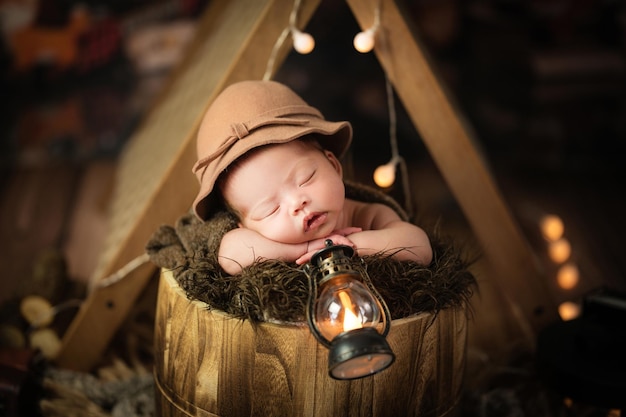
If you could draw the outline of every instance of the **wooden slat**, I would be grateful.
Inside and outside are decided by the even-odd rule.
[[[293,4],[292,0],[270,0],[246,1],[212,0],[199,23],[196,39],[162,95],[129,142],[120,159],[117,180],[111,208],[110,230],[104,245],[104,249],[92,280],[96,289],[97,282],[113,273],[144,252],[144,247],[152,233],[162,224],[171,224],[182,214],[188,211],[197,191],[196,180],[191,171],[195,156],[195,134],[203,114],[214,98],[225,86],[242,79],[261,79],[276,39],[287,25]],[[62,348],[57,358],[59,366],[85,371],[95,365],[154,269],[143,268],[114,286],[102,291],[97,289],[93,291],[64,336]],[[303,1],[298,21],[304,26],[319,4],[319,0]],[[280,65],[292,46],[288,40],[276,58],[276,66]],[[115,313],[102,308],[114,301]],[[98,312],[106,312],[106,320],[98,319]]]
[[[504,201],[488,169],[470,128],[435,73],[423,47],[418,44],[418,39],[408,26],[401,11],[393,0],[381,0],[381,28],[377,34],[375,52],[379,60],[440,171],[464,213],[495,272],[494,277],[499,287],[527,323],[526,330],[530,340],[534,340],[535,333],[546,325],[558,319],[557,310],[546,283],[546,279],[542,274],[529,246]],[[346,0],[360,25],[365,30],[374,24],[374,12],[379,0]]]

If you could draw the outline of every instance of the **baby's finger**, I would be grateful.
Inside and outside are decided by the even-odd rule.
[[[344,245],[352,247],[354,247],[354,245],[352,241],[346,237],[338,234],[328,237],[328,239],[332,240],[333,244],[338,245]]]
[[[323,239],[318,239],[314,241],[309,242],[308,252],[296,259],[296,264],[301,265],[310,261],[313,255],[322,249],[326,247],[325,242],[327,240],[331,240],[334,245],[344,245],[349,246],[353,248],[355,247],[354,243],[347,238],[338,234],[334,234]]]
[[[303,255],[295,261],[297,265],[302,265],[308,262],[309,262],[312,257],[313,253],[312,254],[311,252],[304,255]]]

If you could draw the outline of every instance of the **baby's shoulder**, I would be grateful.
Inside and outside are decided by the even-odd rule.
[[[384,218],[388,221],[398,219],[400,218],[395,211],[390,207],[381,203],[361,202],[356,200],[346,199],[345,210],[347,222],[354,227],[360,227],[365,230],[369,230],[373,228],[373,225],[380,222],[381,218]]]

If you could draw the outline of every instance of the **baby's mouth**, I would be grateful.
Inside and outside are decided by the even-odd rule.
[[[326,219],[327,215],[326,213],[312,213],[305,217],[303,221],[303,228],[306,233],[317,228],[322,224],[323,224]]]

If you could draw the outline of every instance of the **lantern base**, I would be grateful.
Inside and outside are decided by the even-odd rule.
[[[373,328],[364,328],[353,330],[341,334],[334,338],[329,349],[329,374],[332,378],[341,380],[356,379],[368,376],[379,372],[390,366],[395,361],[395,356],[384,336],[380,334]]]

